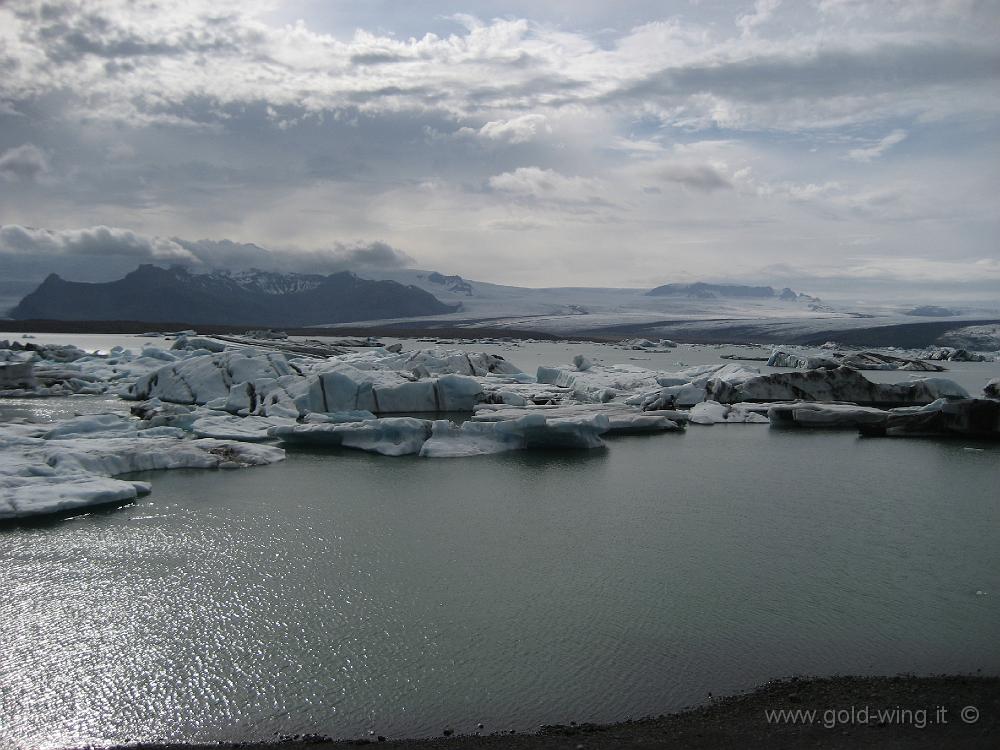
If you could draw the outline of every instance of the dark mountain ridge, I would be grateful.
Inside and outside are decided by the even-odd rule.
[[[122,279],[103,283],[71,282],[53,273],[9,312],[14,319],[188,321],[192,323],[273,326],[304,326],[389,318],[433,315],[454,312],[460,308],[444,304],[427,291],[392,281],[375,281],[362,279],[347,271],[328,275],[286,274],[255,270],[236,273],[221,271],[205,274],[193,274],[179,266],[166,269],[152,265],[142,265]]]
[[[723,298],[767,299],[776,298],[783,301],[808,300],[817,299],[805,294],[798,293],[787,287],[779,291],[770,286],[757,286],[734,284],[717,284],[701,282],[694,283],[676,283],[661,285],[646,292],[647,296],[681,296],[700,299]]]

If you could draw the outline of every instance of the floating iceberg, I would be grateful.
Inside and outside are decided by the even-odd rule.
[[[709,385],[713,382],[735,385],[759,376],[760,372],[757,368],[731,364],[721,364],[694,367],[678,372],[657,374],[656,381],[661,388],[629,397],[625,400],[626,404],[639,406],[646,411],[691,407],[709,398]]]
[[[620,404],[577,404],[520,408],[508,408],[490,405],[479,405],[472,421],[479,422],[497,422],[517,419],[528,414],[539,413],[550,419],[587,417],[599,414],[607,417],[609,423],[607,434],[620,434],[683,430],[682,426],[687,420],[687,412],[671,410],[642,412],[634,407],[630,407]]]
[[[575,417],[549,418],[540,413],[530,413],[516,419],[494,422],[482,422],[468,421],[459,426],[445,420],[438,420],[433,423],[432,434],[420,450],[420,455],[426,457],[459,457],[497,453],[516,450],[561,448],[590,449],[604,447],[600,435],[608,431],[610,425],[607,417],[602,414]]]
[[[216,399],[227,399],[232,385],[264,379],[275,379],[293,374],[292,370],[283,354],[250,350],[235,350],[204,356],[196,356],[166,365],[140,378],[121,393],[122,397],[134,400],[146,400],[154,397],[169,402],[184,404],[204,404]]]
[[[968,399],[957,400],[940,399],[920,408],[896,409],[886,413],[877,423],[859,425],[862,434],[872,436],[910,436],[947,435],[994,440],[1000,439],[1000,401],[991,399]]]
[[[270,432],[271,436],[289,444],[316,446],[352,448],[392,456],[417,454],[431,433],[431,423],[427,420],[408,417],[389,417],[358,422],[300,424],[274,427]]]
[[[968,393],[954,381],[941,378],[924,378],[905,383],[888,384],[871,382],[851,368],[842,367],[834,370],[825,369],[760,375],[740,381],[711,380],[706,387],[708,398],[723,403],[784,401],[806,400],[811,401],[844,401],[873,406],[898,406],[927,404],[939,398],[968,398]]]
[[[767,410],[768,419],[773,427],[857,428],[864,424],[878,424],[885,419],[887,412],[876,408],[847,404],[808,402],[796,402],[787,404],[773,404]]]
[[[150,490],[148,484],[114,479],[118,475],[139,471],[181,468],[232,468],[272,463],[284,459],[284,452],[277,447],[208,439],[187,439],[178,428],[160,427],[143,430],[138,421],[115,415],[90,415],[53,423],[33,425],[7,423],[0,426],[0,521],[40,514],[66,511],[100,504],[130,501]]]
[[[689,411],[688,418],[692,424],[707,425],[715,424],[756,423],[769,424],[768,418],[750,408],[745,404],[728,405],[709,400],[694,405]]]
[[[600,413],[583,416],[552,418],[538,412],[511,419],[495,422],[467,421],[461,425],[445,420],[430,421],[409,417],[388,417],[347,424],[302,424],[274,427],[269,434],[287,444],[352,448],[392,456],[416,454],[426,457],[454,457],[530,449],[557,448],[594,448],[604,446],[599,436],[608,431],[610,426],[608,418]]]

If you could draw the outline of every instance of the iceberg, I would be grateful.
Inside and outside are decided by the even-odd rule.
[[[358,422],[298,424],[271,428],[270,435],[288,444],[315,446],[352,448],[392,456],[409,455],[419,453],[424,443],[431,434],[431,425],[430,421],[409,417],[389,417]]]
[[[693,405],[688,414],[689,423],[702,425],[743,423],[747,424],[760,423],[769,424],[768,418],[742,404],[728,405],[710,400]]]
[[[721,382],[735,385],[760,375],[760,371],[756,368],[733,364],[721,364],[693,367],[679,372],[658,374],[655,381],[662,387],[657,390],[636,395],[625,400],[626,404],[639,406],[646,411],[691,407],[709,398],[708,391],[710,382]]]
[[[263,465],[284,459],[284,451],[277,447],[210,439],[189,439],[180,429],[169,427],[141,428],[141,422],[116,415],[89,415],[47,424],[0,424],[0,521],[112,503],[129,502],[150,489],[148,484],[115,479],[119,475],[139,471],[181,468],[232,468]]]
[[[548,418],[543,413],[530,413],[516,419],[493,422],[468,421],[459,426],[443,419],[433,422],[431,435],[420,450],[420,456],[440,458],[490,454],[517,450],[562,448],[583,449],[601,448],[605,445],[599,436],[608,431],[610,425],[607,417],[601,414],[574,417]]]
[[[786,401],[806,400],[811,401],[844,401],[871,406],[898,406],[927,404],[939,398],[968,398],[968,393],[955,382],[942,378],[924,378],[905,383],[887,384],[869,381],[856,371],[846,366],[832,370],[820,369],[801,372],[788,372],[760,375],[739,381],[711,380],[706,387],[708,398],[722,403]]]
[[[987,382],[987,383],[984,387],[983,391],[986,397],[995,399],[1000,397],[1000,378],[994,378]]]
[[[204,405],[211,400],[228,398],[231,386],[261,379],[275,379],[292,374],[293,370],[283,355],[275,352],[259,352],[252,350],[237,350],[193,357],[168,364],[140,378],[119,395],[130,400],[145,400],[155,397],[167,402]]]
[[[245,442],[262,442],[270,439],[268,432],[271,428],[284,424],[295,423],[292,419],[277,417],[268,418],[255,416],[238,417],[226,414],[209,413],[194,420],[191,425],[191,430],[196,436],[226,440],[235,440]]]
[[[859,425],[862,434],[869,436],[957,436],[995,440],[1000,439],[1000,401],[991,399],[978,399],[968,398],[957,400],[940,399],[919,408],[902,408],[889,411],[877,422]]]
[[[883,421],[888,413],[881,409],[853,404],[806,402],[799,401],[787,404],[775,404],[768,407],[767,414],[772,427],[848,428],[857,428],[864,424],[877,424]]]
[[[687,413],[673,410],[644,412],[621,404],[575,404],[521,408],[509,408],[480,404],[472,419],[476,422],[497,422],[517,419],[527,414],[540,413],[548,419],[585,417],[599,414],[607,417],[609,423],[607,434],[623,434],[683,430],[682,425],[687,422]]]

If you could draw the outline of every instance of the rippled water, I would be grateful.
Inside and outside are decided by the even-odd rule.
[[[342,452],[295,452],[285,464],[236,472],[177,471],[152,474],[154,494],[127,508],[0,531],[0,740],[46,746],[161,738],[192,740],[246,739],[309,731],[337,736],[438,734],[447,725],[462,731],[532,728],[547,722],[619,719],[678,707],[788,674],[1000,671],[1000,446],[936,440],[863,439],[849,433],[804,432],[735,425],[609,441],[609,450],[590,453],[519,454],[437,461]]]

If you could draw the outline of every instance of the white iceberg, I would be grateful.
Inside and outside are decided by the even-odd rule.
[[[208,439],[188,439],[176,428],[160,427],[147,430],[135,429],[139,422],[116,415],[93,415],[55,423],[35,425],[6,423],[0,426],[0,521],[40,514],[65,511],[102,504],[129,501],[149,491],[148,484],[114,479],[118,475],[140,471],[181,468],[232,468],[267,464],[282,460],[285,453],[277,447]]]
[[[524,408],[514,408],[491,405],[478,405],[472,420],[476,422],[496,422],[513,420],[532,413],[539,413],[550,419],[587,417],[599,414],[605,416],[608,420],[607,434],[621,434],[668,431],[679,431],[687,420],[687,413],[673,410],[644,412],[636,408],[617,403],[608,404],[569,404],[553,406],[539,406]]]
[[[703,425],[744,423],[761,423],[765,424],[769,422],[768,418],[742,404],[730,405],[721,404],[715,401],[709,400],[694,405],[689,411],[688,415],[689,423]]]
[[[275,379],[292,374],[292,369],[283,355],[275,352],[262,352],[246,349],[192,357],[169,364],[141,377],[120,394],[125,398],[136,400],[144,400],[155,397],[164,401],[183,404],[203,404],[216,399],[228,399],[232,385],[264,379]]]

